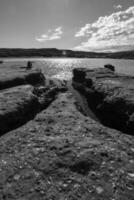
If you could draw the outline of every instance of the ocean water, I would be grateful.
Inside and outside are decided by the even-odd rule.
[[[40,58],[29,58],[23,59],[25,58],[13,59],[15,58],[11,59],[5,59],[4,58],[5,62],[12,63],[12,65],[17,62],[25,62],[28,60],[34,61],[34,65],[41,68],[45,75],[47,76],[47,75],[55,78],[64,79],[66,80],[71,79],[72,75],[72,69],[79,67],[94,68],[100,67],[104,67],[105,64],[111,64],[115,66],[116,71],[120,73],[134,76],[134,60],[113,59],[85,59],[67,58],[44,58],[46,59]]]

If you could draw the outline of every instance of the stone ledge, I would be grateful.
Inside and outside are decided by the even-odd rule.
[[[97,114],[104,124],[113,128],[115,128],[133,135],[134,127],[134,77],[130,77],[123,75],[118,74],[113,71],[109,69],[104,68],[100,68],[91,70],[83,68],[78,68],[80,69],[74,69],[73,74],[73,85],[74,87],[85,95],[88,101],[89,105]]]
[[[1,65],[0,74],[0,90],[8,88],[17,86],[19,85],[28,84],[32,85],[43,84],[45,83],[45,78],[41,71],[35,68],[33,68],[29,70],[26,69],[26,67],[18,66],[5,66],[6,64],[2,67]]]

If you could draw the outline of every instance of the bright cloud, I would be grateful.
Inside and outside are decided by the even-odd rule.
[[[114,13],[108,16],[100,17],[99,16],[98,20],[91,24],[87,24],[78,31],[75,35],[75,37],[81,37],[86,38],[86,41],[82,43],[78,46],[74,48],[78,50],[95,51],[105,51],[114,50],[112,51],[119,50],[123,50],[131,48],[134,46],[134,7],[129,7],[127,10]]]
[[[47,34],[44,34],[37,38],[35,39],[39,42],[42,42],[54,40],[60,39],[62,34],[63,34],[62,27],[59,27],[53,30],[49,29],[51,30],[48,30]]]
[[[122,7],[122,5],[114,5],[113,7],[116,9],[121,9]]]

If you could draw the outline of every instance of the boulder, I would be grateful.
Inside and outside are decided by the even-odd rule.
[[[39,111],[40,107],[37,96],[34,95],[32,91],[33,91],[33,87],[29,85],[23,85],[25,86],[20,86],[11,88],[6,90],[1,91],[0,96],[0,134],[2,134],[19,126],[23,124],[34,117],[37,112]]]
[[[110,64],[106,64],[105,66],[104,64],[104,67],[113,71],[115,71],[115,67],[114,66]]]
[[[33,62],[29,61],[27,63],[27,68],[26,69],[28,70],[32,68],[32,63]]]
[[[84,82],[86,75],[87,71],[89,71],[89,72],[93,70],[88,69],[90,70],[88,70],[85,68],[74,68],[73,71],[73,80],[79,82]]]

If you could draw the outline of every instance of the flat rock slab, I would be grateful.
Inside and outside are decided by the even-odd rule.
[[[29,70],[24,66],[9,65],[3,64],[5,65],[0,66],[0,90],[3,89],[12,87],[25,84],[35,85],[40,84],[45,82],[45,77],[43,75],[40,70],[39,70],[35,67]]]
[[[101,125],[90,118],[83,115],[77,110],[75,100],[71,93],[67,92],[66,93],[60,94],[56,100],[44,111],[37,115],[36,118],[20,128],[10,132],[1,137],[0,142],[0,199],[24,199],[28,200],[35,199],[44,200],[53,199],[57,200],[61,199],[76,200],[81,199],[85,200],[92,199],[109,200],[113,199],[130,200],[134,199],[134,139],[132,136],[126,135],[112,129],[107,128]]]
[[[11,88],[4,89],[0,91],[0,135],[1,135],[18,127],[22,125],[33,118],[37,113],[44,109],[54,100],[57,93],[63,91],[67,90],[66,82],[65,84],[64,81],[53,80],[51,79],[48,80],[44,83],[45,78],[41,72],[32,70],[22,70],[19,74],[19,70],[16,69],[16,67],[12,68],[14,69],[6,70],[7,72],[7,76],[5,73],[5,79],[4,76],[2,81],[2,73],[0,76],[1,76],[0,83],[2,83]],[[16,80],[23,80],[22,83],[23,85],[12,87],[14,83],[18,84],[22,82],[16,82]],[[26,83],[28,83],[31,85],[26,85]],[[16,74],[13,74],[14,70]],[[11,70],[11,74],[9,73],[10,71]]]
[[[104,68],[100,68],[96,69],[74,69],[73,73],[74,75],[73,80],[73,84],[75,88],[79,90],[86,95],[88,102],[91,107],[99,116],[104,124],[108,126],[113,127],[133,135],[134,127],[134,77],[122,75],[116,73],[111,70]]]
[[[36,97],[33,93],[33,87],[29,85],[23,85],[25,86],[20,86],[11,88],[6,90],[2,90],[0,94],[0,134],[2,134],[22,124],[27,121],[27,120],[32,118],[39,109],[39,104],[37,96]]]

